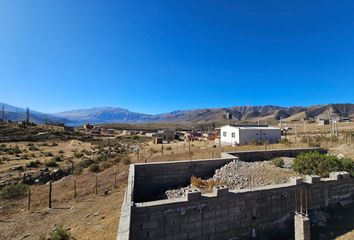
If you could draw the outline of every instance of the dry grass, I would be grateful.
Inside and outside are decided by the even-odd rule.
[[[212,179],[204,180],[200,178],[198,178],[194,176],[192,176],[191,179],[191,186],[199,188],[202,192],[206,192],[208,193],[212,192],[213,188],[213,187],[217,186],[224,185],[224,182],[220,180],[218,181],[216,181]]]
[[[128,167],[123,162],[97,174],[99,181],[99,195],[92,194],[96,173],[92,173],[85,169],[81,175],[75,176],[78,198],[74,200],[73,183],[74,177],[67,177],[53,184],[53,209],[48,210],[48,185],[32,186],[32,205],[31,210],[27,211],[27,198],[11,201],[0,201],[0,239],[38,239],[40,234],[49,233],[55,224],[63,224],[64,228],[69,228],[72,236],[77,239],[115,239],[119,220],[121,203],[123,199],[127,175],[120,177],[118,188],[113,188],[114,180],[113,175],[115,171],[127,173]],[[132,163],[148,161],[146,162],[195,159],[219,158],[221,152],[247,150],[263,150],[264,146],[213,147],[214,141],[206,142],[192,142],[191,150],[192,154],[188,154],[188,143],[180,142],[172,143],[164,146],[170,146],[171,150],[165,149],[162,156],[161,145],[156,145],[151,142],[142,144],[142,149],[138,159],[136,155],[131,155]],[[58,141],[59,146],[39,146],[40,150],[32,152],[38,156],[41,151],[45,152],[50,151],[55,155],[73,156],[73,150],[91,149],[91,145],[77,141],[72,142],[64,141]],[[0,177],[5,176],[9,168],[25,164],[31,160],[11,160],[0,163]],[[207,192],[211,191],[214,186],[224,184],[196,178],[191,179],[191,184],[199,187]],[[328,126],[313,126],[313,132],[320,133],[328,132]],[[354,130],[353,123],[340,125],[340,131]],[[267,145],[267,149],[276,149],[290,147],[286,144]],[[345,147],[345,155],[354,155],[353,145]],[[307,147],[304,143],[297,142],[290,145],[292,147]],[[28,149],[27,142],[18,142],[19,147]],[[351,239],[352,232],[339,239]],[[110,195],[104,196],[102,192],[110,188]],[[35,157],[42,162],[51,157]],[[156,149],[157,153],[152,154],[148,151],[152,148]],[[335,148],[339,153],[343,152],[342,147]],[[60,166],[67,162],[59,162]]]

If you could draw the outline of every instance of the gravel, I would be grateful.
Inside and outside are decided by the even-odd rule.
[[[291,176],[299,176],[290,169],[280,168],[273,165],[271,161],[249,162],[235,160],[216,170],[212,178],[214,181],[223,182],[231,190],[237,190],[255,187],[284,183],[288,182]],[[169,190],[165,191],[167,198],[172,199],[176,198],[183,197],[186,189],[199,189],[195,187],[190,185],[189,186],[177,189]]]

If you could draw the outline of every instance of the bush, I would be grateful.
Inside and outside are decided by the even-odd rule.
[[[44,156],[47,157],[51,157],[54,155],[50,152],[44,152]]]
[[[284,160],[281,158],[274,158],[273,160],[272,158],[272,163],[277,167],[283,168],[284,166]]]
[[[279,143],[284,144],[287,146],[290,146],[291,144],[291,143],[288,139],[284,138],[280,139]]]
[[[168,151],[172,150],[172,148],[173,147],[169,146],[167,147],[166,148],[167,152]]]
[[[59,151],[60,154],[64,154],[64,151],[62,150]]]
[[[45,166],[50,167],[54,167],[58,166],[57,161],[56,163],[55,159],[49,159],[51,160],[46,160],[45,162]]]
[[[98,172],[100,169],[99,165],[96,163],[91,163],[93,164],[89,165],[89,170],[92,172]]]
[[[84,155],[84,153],[80,152],[74,152],[73,155],[75,158],[82,158]]]
[[[154,149],[155,148],[150,148],[149,151],[149,153],[153,154],[158,153],[158,150]]]
[[[29,146],[28,149],[30,151],[38,151],[39,149],[35,146]]]
[[[53,240],[69,240],[70,238],[70,232],[69,234],[68,230],[64,229],[62,225],[58,225],[60,226],[56,226],[54,230],[50,233],[50,239]]]
[[[110,168],[113,164],[112,163],[108,161],[105,161],[101,163],[101,167],[104,169],[106,169]]]
[[[29,168],[35,168],[39,167],[42,163],[38,160],[34,161],[30,161],[29,163],[26,163],[26,167]]]
[[[301,154],[294,160],[293,165],[294,170],[300,173],[307,174],[314,174],[319,175],[322,177],[328,177],[330,172],[337,171],[345,171],[349,172],[354,177],[354,163],[352,159],[346,158],[341,159],[335,156],[329,155],[325,155],[318,152],[311,152],[309,153]]]
[[[57,162],[59,162],[63,161],[61,157],[59,156],[54,156],[52,159]]]
[[[80,175],[82,173],[83,169],[81,166],[75,166],[73,172],[74,175]]]
[[[22,197],[26,195],[28,191],[28,186],[24,184],[20,183],[16,184],[11,184],[4,187],[0,193],[0,196],[5,199],[13,199]]]
[[[123,155],[122,160],[125,165],[127,165],[131,164],[131,160],[129,156],[124,156]]]

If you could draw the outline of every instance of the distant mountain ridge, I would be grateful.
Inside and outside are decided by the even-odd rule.
[[[80,109],[67,111],[54,114],[46,114],[35,111],[31,111],[31,120],[35,122],[42,123],[47,121],[56,122],[62,122],[66,124],[79,125],[83,123],[99,124],[116,123],[146,123],[155,122],[191,123],[211,123],[220,124],[225,123],[227,113],[231,113],[234,121],[249,122],[256,122],[258,121],[270,123],[277,121],[280,119],[289,120],[299,120],[303,118],[315,118],[340,117],[350,117],[354,118],[354,104],[328,104],[326,105],[317,105],[306,107],[301,106],[283,107],[274,105],[254,106],[237,106],[226,108],[210,108],[190,110],[181,110],[160,114],[148,114],[132,112],[124,108],[112,107],[96,107],[88,109]],[[17,108],[17,119],[25,119],[25,109],[5,104],[6,119],[15,120],[16,112]],[[0,102],[0,112],[3,105]]]

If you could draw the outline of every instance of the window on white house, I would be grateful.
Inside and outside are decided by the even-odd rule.
[[[227,136],[226,132],[223,132],[223,136],[226,137]]]
[[[232,133],[232,138],[235,138],[235,133]]]

